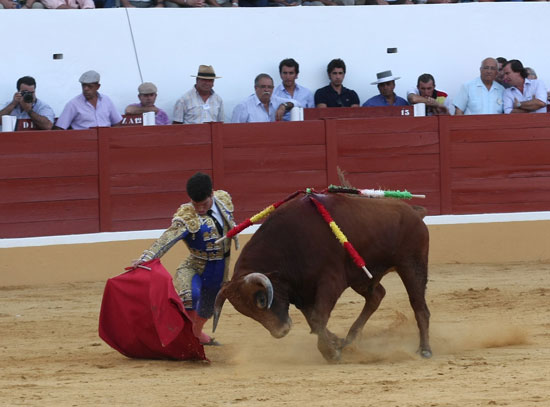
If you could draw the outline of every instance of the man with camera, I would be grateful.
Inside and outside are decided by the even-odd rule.
[[[34,78],[29,76],[25,76],[18,79],[16,86],[17,90],[13,97],[12,101],[6,104],[0,112],[0,122],[2,115],[10,115],[15,116],[19,119],[30,119],[32,122],[32,127],[36,129],[48,130],[52,129],[55,116],[53,109],[47,104],[36,98],[35,92],[36,86],[36,82]]]

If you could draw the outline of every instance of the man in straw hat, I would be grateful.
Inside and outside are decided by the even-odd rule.
[[[168,125],[172,123],[165,111],[155,106],[157,95],[157,88],[152,82],[145,82],[138,86],[138,98],[140,102],[128,105],[125,110],[125,114],[141,114],[149,112],[155,112],[155,125]]]
[[[396,95],[394,91],[395,87],[395,80],[400,79],[400,77],[395,77],[390,70],[377,73],[377,81],[370,83],[373,85],[377,85],[380,94],[369,99],[362,105],[365,107],[394,106],[406,106],[410,104],[403,98]]]
[[[196,78],[196,82],[193,88],[183,95],[176,103],[174,110],[173,124],[198,124],[206,122],[225,122],[223,99],[213,90],[214,80],[219,78],[215,73],[214,68],[210,65],[200,65],[198,69],[197,75],[190,75]]]

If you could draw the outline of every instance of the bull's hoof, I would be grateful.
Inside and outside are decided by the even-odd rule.
[[[428,359],[432,357],[432,351],[428,349],[420,349],[419,352],[422,358]]]
[[[336,363],[340,362],[341,358],[341,349],[335,349],[329,354],[323,353],[323,356],[327,362],[332,363]]]

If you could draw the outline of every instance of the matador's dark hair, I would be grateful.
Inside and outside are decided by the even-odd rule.
[[[200,172],[196,172],[187,182],[186,189],[187,193],[191,199],[195,202],[200,202],[206,199],[211,196],[213,191],[212,186],[212,181],[209,175]]]

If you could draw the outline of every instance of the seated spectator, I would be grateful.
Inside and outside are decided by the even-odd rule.
[[[105,95],[99,93],[100,83],[100,74],[92,70],[83,73],[79,79],[82,89],[82,93],[70,100],[65,106],[56,123],[55,128],[60,129],[66,129],[71,128],[76,130],[81,129],[87,129],[93,127],[105,127],[116,126],[120,124],[122,120],[121,116],[117,111],[112,101]]]
[[[395,80],[400,79],[400,77],[394,77],[391,70],[377,73],[377,80],[370,85],[377,85],[380,94],[370,98],[362,105],[365,107],[394,106],[405,106],[409,105],[405,99],[396,95],[394,91],[395,87]]]
[[[44,9],[44,5],[38,1],[32,0],[0,0],[0,9],[38,9]]]
[[[503,69],[504,77],[504,81],[511,86],[504,91],[503,101],[504,105],[504,113],[546,113],[547,90],[543,82],[537,79],[527,79],[528,74],[520,61],[514,59],[507,62]]]
[[[143,82],[138,88],[138,98],[140,103],[131,104],[126,107],[125,112],[127,114],[142,114],[148,112],[155,112],[155,125],[168,125],[172,123],[165,111],[155,106],[157,95],[157,88],[152,82]]]
[[[170,0],[172,1],[165,0],[164,3],[165,7],[169,7],[173,8],[178,7],[201,7],[205,6],[205,0]],[[211,0],[209,1],[213,1],[215,0]]]
[[[18,79],[16,86],[17,91],[14,95],[12,101],[7,103],[0,112],[0,125],[2,115],[10,115],[15,116],[19,119],[30,119],[36,129],[48,130],[52,129],[53,123],[55,119],[55,115],[53,109],[48,105],[37,98],[35,93],[36,87],[36,83],[34,78],[29,76],[25,76]]]
[[[308,89],[296,83],[296,79],[298,78],[299,70],[299,65],[293,58],[282,60],[279,65],[279,71],[282,83],[275,88],[273,95],[276,96],[287,99],[294,99],[299,103],[301,107],[307,108],[311,108],[315,107],[314,98],[312,92]],[[290,113],[286,113],[284,119],[285,120],[290,120]]]
[[[164,0],[120,0],[121,5],[122,7],[131,8],[143,8],[160,7],[164,7]]]
[[[497,82],[498,68],[498,63],[497,59],[489,57],[484,59],[481,63],[480,70],[480,76],[464,84],[455,98],[453,102],[455,107],[455,115],[499,114],[503,113],[503,96],[504,88],[501,84]]]
[[[283,120],[283,116],[295,106],[300,106],[295,100],[282,98],[272,95],[274,87],[273,80],[268,74],[262,73],[257,76],[254,83],[255,93],[251,95],[241,103],[236,106],[233,111],[232,118],[232,123],[263,122],[271,122]]]
[[[192,89],[187,92],[175,103],[173,124],[195,124],[209,122],[225,122],[225,117],[223,100],[213,89],[215,79],[220,79],[216,75],[213,67],[209,65],[200,65],[198,69],[197,75],[190,75],[196,78],[196,83]]]
[[[315,92],[314,99],[316,107],[320,108],[331,107],[355,107],[359,106],[359,98],[356,92],[343,86],[343,82],[346,74],[346,65],[342,59],[334,59],[327,65],[327,73],[330,81],[329,85],[319,89]]]
[[[40,0],[40,1],[46,9],[95,9],[95,4],[93,0]],[[33,0],[26,0],[29,1],[35,1]]]
[[[426,106],[426,116],[435,115],[450,114],[452,106],[448,94],[435,88],[435,78],[430,74],[426,73],[419,76],[417,82],[417,86],[407,92],[407,100],[412,105],[419,103],[424,103]]]
[[[530,67],[526,67],[525,69],[527,73],[527,78],[530,79],[538,79],[537,75],[534,69]]]
[[[509,86],[505,81],[504,83],[503,74],[503,69],[504,65],[508,62],[506,58],[502,57],[498,57],[496,58],[498,65],[498,73],[496,78],[496,82],[503,86],[506,90]]]
[[[237,0],[208,0],[207,2],[207,6],[214,7],[239,7],[239,1]]]

